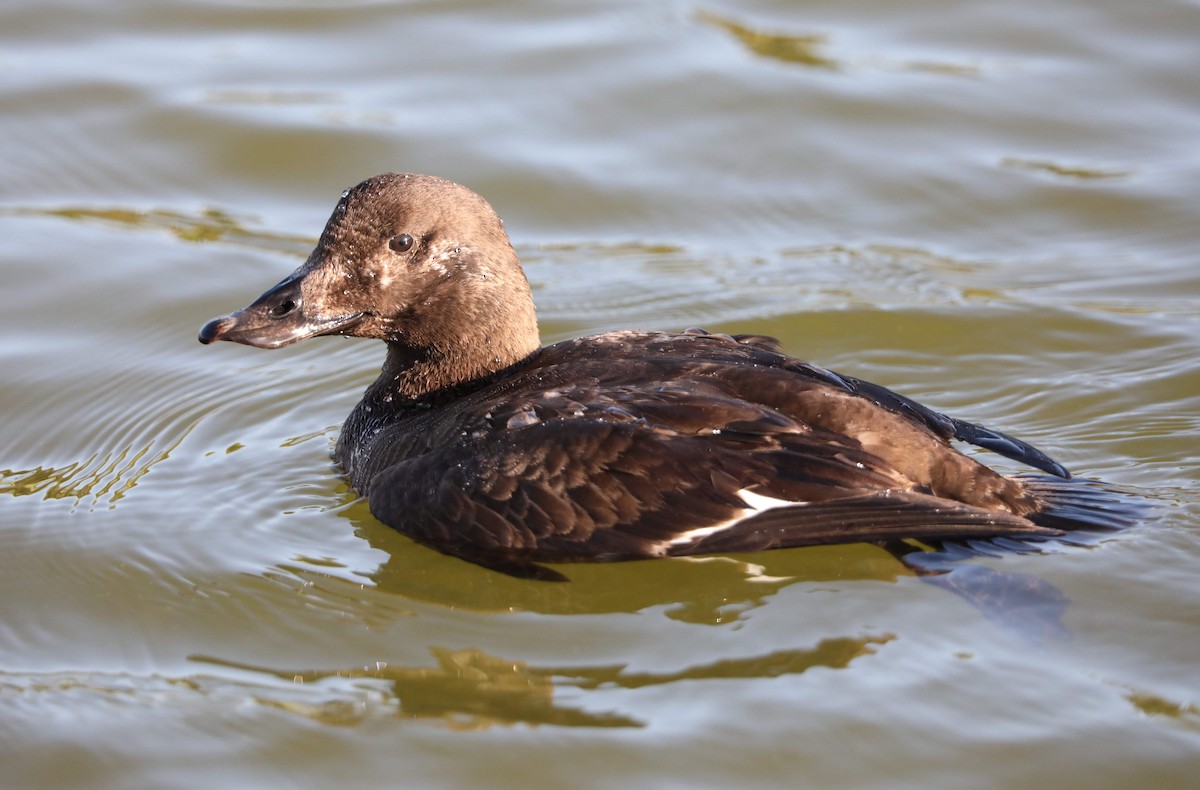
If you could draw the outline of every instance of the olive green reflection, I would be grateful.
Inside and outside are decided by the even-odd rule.
[[[1046,160],[1027,159],[1008,157],[1001,161],[1002,166],[1015,169],[1033,171],[1068,179],[1092,180],[1121,178],[1131,175],[1131,171],[1126,169],[1106,168],[1095,166],[1068,165]]]
[[[57,467],[38,467],[21,470],[0,470],[0,493],[17,497],[41,494],[44,499],[74,499],[78,502],[90,498],[95,502],[106,501],[112,505],[126,495],[154,465],[167,458],[174,445],[154,453],[155,442],[151,442],[139,448],[127,447],[111,452],[94,455],[84,461],[71,463]]]
[[[826,546],[721,557],[659,559],[632,562],[561,564],[553,566],[571,580],[567,583],[533,582],[490,571],[417,544],[371,516],[364,500],[358,500],[339,513],[353,523],[357,534],[388,557],[383,564],[365,575],[382,591],[401,595],[408,599],[479,611],[529,611],[547,614],[592,614],[641,611],[653,607],[665,607],[666,616],[688,623],[718,625],[735,622],[787,586],[803,582],[841,582],[860,579],[891,582],[913,573],[884,549],[864,544]]]
[[[1148,717],[1165,717],[1176,721],[1194,732],[1200,732],[1200,705],[1170,700],[1152,693],[1135,691],[1130,691],[1126,696],[1127,700],[1142,714]]]
[[[827,37],[821,34],[793,35],[775,34],[758,31],[708,12],[698,12],[697,17],[700,21],[723,29],[731,33],[753,53],[760,56],[782,61],[822,69],[837,70],[841,68],[839,62],[824,55],[821,50],[827,43]]]
[[[475,728],[517,723],[583,727],[642,727],[647,723],[615,711],[592,712],[555,703],[555,687],[567,687],[590,691],[611,688],[635,689],[683,681],[766,678],[800,674],[815,666],[842,670],[860,656],[874,654],[875,648],[896,638],[890,634],[876,637],[824,639],[811,649],[784,650],[747,658],[722,660],[667,673],[627,673],[623,665],[588,667],[541,667],[495,657],[476,649],[456,650],[431,648],[436,667],[401,667],[379,662],[375,666],[325,670],[275,669],[196,655],[193,660],[265,674],[296,683],[313,683],[328,678],[387,680],[399,716],[418,719],[441,719],[454,727]],[[330,724],[354,724],[357,718],[340,715],[348,706],[336,702],[313,705],[275,698],[265,693],[257,696],[258,701]]]
[[[146,230],[165,230],[182,240],[192,242],[221,242],[291,253],[301,256],[307,255],[316,240],[311,237],[249,229],[235,217],[219,209],[205,209],[197,216],[169,210],[143,210],[120,208],[63,207],[55,209],[7,209],[4,213],[23,215],[46,216],[78,221],[94,222]]]
[[[516,579],[439,553],[416,543],[372,517],[362,499],[353,501],[339,513],[353,522],[357,534],[388,556],[384,563],[366,575],[382,591],[444,606],[492,612],[531,611],[546,614],[594,614],[641,611],[659,606],[669,618],[694,624],[719,625],[734,624],[788,586],[800,583],[842,584],[871,581],[893,583],[911,575],[963,599],[1001,629],[1025,642],[1042,645],[1070,638],[1062,618],[1070,602],[1060,589],[1040,578],[976,564],[979,554],[1004,555],[1005,550],[986,543],[932,552],[918,544],[900,543],[887,549],[869,544],[847,544],[785,549],[752,554],[607,563],[560,564],[553,566],[571,580],[565,584]]]

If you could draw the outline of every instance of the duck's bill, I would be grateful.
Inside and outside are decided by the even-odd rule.
[[[222,340],[263,348],[280,348],[314,336],[344,333],[363,319],[363,313],[351,313],[335,315],[313,315],[306,311],[300,277],[291,277],[268,291],[246,307],[209,321],[200,331],[198,340],[204,344]]]

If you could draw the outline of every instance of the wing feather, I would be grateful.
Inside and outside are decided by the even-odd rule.
[[[348,452],[353,440],[339,444],[339,455],[379,519],[438,550],[509,573],[544,578],[561,577],[533,563],[741,551],[815,544],[921,538],[932,541],[1057,536],[1060,523],[1038,515],[1039,502],[1021,481],[1005,478],[950,447],[950,439],[967,441],[1064,477],[1067,471],[1032,446],[996,431],[942,415],[883,387],[834,373],[778,353],[769,337],[712,335],[696,330],[687,334],[617,333],[550,346],[491,384],[413,410],[379,431],[365,411],[347,423],[347,430],[373,434],[373,447],[359,455]],[[748,491],[777,505],[758,511],[738,493]]]

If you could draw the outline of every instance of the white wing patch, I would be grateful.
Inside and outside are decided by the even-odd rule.
[[[781,507],[803,505],[805,502],[770,497],[743,488],[736,493],[747,506],[728,520],[711,525],[697,528],[682,533],[669,540],[662,543],[657,547],[660,552],[664,552],[668,549],[693,543],[701,539],[735,526],[745,520],[765,511]]]

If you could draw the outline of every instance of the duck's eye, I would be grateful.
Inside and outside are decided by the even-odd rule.
[[[388,244],[389,248],[394,252],[401,253],[406,252],[412,248],[413,244],[413,238],[408,234],[401,234],[391,238]]]

